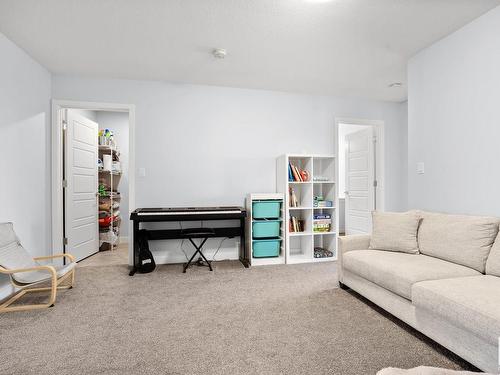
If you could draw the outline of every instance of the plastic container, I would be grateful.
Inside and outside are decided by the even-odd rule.
[[[252,214],[253,218],[260,219],[268,218],[269,219],[275,219],[280,217],[281,201],[254,201],[252,204]]]
[[[254,221],[252,224],[252,230],[253,238],[264,238],[279,237],[280,233],[280,226],[281,220],[264,220],[262,221]]]
[[[256,258],[274,257],[278,257],[280,252],[281,239],[273,239],[271,240],[257,240],[253,241],[253,257]]]

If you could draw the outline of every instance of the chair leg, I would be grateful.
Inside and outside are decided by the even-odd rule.
[[[58,290],[67,289],[72,289],[73,287],[74,282],[75,278],[75,270],[73,270],[58,280],[57,284],[57,288]],[[61,286],[62,283],[66,283],[66,285]],[[70,280],[67,283],[66,282],[66,280]]]
[[[75,270],[74,268],[71,272],[71,280],[70,289],[73,288],[75,280]]]
[[[56,288],[50,287],[52,288],[41,288],[29,289],[23,290],[18,293],[0,306],[0,313],[7,312],[22,311],[26,311],[39,309],[43,309],[53,307],[56,299]],[[9,306],[12,304],[23,296],[28,293],[45,291],[47,290],[51,290],[50,298],[48,302],[44,304],[34,304],[14,306]]]
[[[22,290],[11,298],[5,302],[0,306],[0,313],[5,312],[21,311],[25,311],[53,307],[55,303],[56,299],[57,292],[58,286],[57,282],[52,282],[50,287],[34,288],[29,288]],[[12,304],[23,296],[29,293],[40,292],[44,292],[46,291],[50,291],[49,300],[46,304],[36,304],[13,306],[9,306]]]

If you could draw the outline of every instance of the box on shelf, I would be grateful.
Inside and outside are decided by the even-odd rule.
[[[253,238],[262,238],[279,237],[280,233],[280,229],[281,221],[279,220],[263,220],[261,221],[254,221],[252,224],[252,230]]]
[[[258,219],[276,219],[280,217],[281,205],[281,201],[274,201],[270,200],[268,201],[254,201],[252,204],[252,214],[253,218]]]
[[[313,203],[313,207],[317,207],[321,208],[324,207],[328,208],[333,207],[333,201],[324,199],[323,196],[314,196]]]
[[[253,249],[253,257],[257,258],[270,257],[277,257],[280,255],[281,239],[273,239],[269,240],[254,240],[252,245]]]

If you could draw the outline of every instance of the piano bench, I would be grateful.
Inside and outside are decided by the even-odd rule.
[[[199,266],[203,266],[202,257],[211,272],[212,270],[211,262],[207,260],[202,251],[202,249],[206,241],[215,234],[215,230],[212,228],[189,228],[181,230],[182,234],[188,236],[189,240],[196,250],[192,256],[186,264],[184,264],[183,273],[185,273],[187,269],[191,264],[196,255],[199,254],[200,256],[196,264]],[[194,237],[199,238],[203,238],[201,243],[198,246],[193,240]]]

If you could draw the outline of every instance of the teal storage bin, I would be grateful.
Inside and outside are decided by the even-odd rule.
[[[281,239],[274,239],[272,240],[259,240],[253,241],[253,258],[275,257],[279,257],[280,251]]]
[[[280,217],[281,201],[254,201],[252,204],[252,214],[253,218],[260,219],[268,218],[269,219],[275,219]]]
[[[280,233],[280,226],[281,220],[266,220],[264,221],[254,221],[252,224],[252,230],[253,238],[262,238],[279,237]]]

